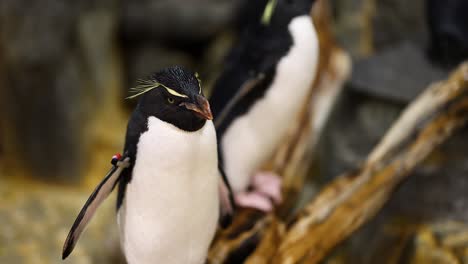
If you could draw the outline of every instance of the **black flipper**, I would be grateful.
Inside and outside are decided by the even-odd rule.
[[[91,195],[88,199],[78,215],[65,241],[62,253],[62,259],[67,258],[73,250],[80,236],[87,224],[93,216],[96,210],[100,205],[109,195],[112,191],[119,180],[121,172],[130,165],[130,157],[125,156],[113,166],[99,185],[95,189]]]
[[[276,70],[273,66],[264,71],[247,78],[243,81],[235,91],[230,91],[231,98],[221,98],[220,91],[214,90],[210,103],[213,102],[213,109],[214,121],[217,132],[218,140],[222,138],[227,129],[236,118],[243,115],[248,112],[258,99],[264,96],[274,77]]]
[[[240,101],[253,89],[265,78],[265,74],[260,74],[256,77],[251,79],[246,80],[245,82],[230,100],[218,115],[215,121],[215,126],[218,127],[222,124],[224,120],[227,116]]]
[[[232,191],[226,176],[220,165],[219,170],[221,178],[218,185],[219,189],[220,208],[220,212],[219,223],[222,228],[225,228],[231,224],[235,208],[235,204],[233,198]]]

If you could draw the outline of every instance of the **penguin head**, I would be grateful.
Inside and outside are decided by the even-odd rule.
[[[285,27],[296,17],[309,14],[313,4],[316,0],[269,0],[265,7],[263,11],[262,18],[262,24],[266,26],[270,26],[270,25],[274,28]]]
[[[170,123],[179,128],[186,131],[196,131],[203,127],[206,121],[213,119],[209,103],[203,93],[200,81],[197,74],[191,71],[178,66],[167,68],[153,74],[147,80],[141,80],[141,85],[140,89],[146,89],[141,96],[137,107],[145,116],[153,116],[163,121]]]

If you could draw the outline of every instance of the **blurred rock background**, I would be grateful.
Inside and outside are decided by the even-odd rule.
[[[67,1],[51,0],[1,0],[0,8],[0,263],[59,263],[62,243],[76,215],[94,186],[103,176],[113,153],[121,151],[128,114],[135,102],[123,99],[135,80],[165,66],[176,64],[187,66],[199,72],[208,91],[222,66],[223,56],[235,40],[237,30],[248,17],[247,0],[134,0]],[[406,105],[433,81],[445,78],[449,70],[468,57],[468,2],[464,0],[439,1],[435,0],[330,0],[334,13],[334,30],[339,42],[352,55],[354,62],[353,74],[329,122],[325,138],[320,144],[317,175],[311,180],[318,186],[360,163]],[[468,141],[461,133],[447,143],[404,183],[380,215],[340,247],[329,259],[328,263],[468,263]],[[115,226],[113,199],[109,199],[98,213],[73,254],[65,263],[122,263]]]
[[[396,119],[405,106],[430,84],[444,78],[448,72],[468,57],[468,19],[463,15],[468,9],[468,1],[457,1],[417,0],[413,1],[395,0],[366,0],[356,1],[334,0],[336,36],[354,58],[353,73],[344,94],[334,110],[333,117],[330,121],[320,151],[320,176],[323,182],[352,169],[363,161],[369,152]],[[344,243],[326,263],[351,263],[362,264],[385,263],[468,263],[468,174],[467,129],[463,130],[438,150],[402,184],[381,213]]]

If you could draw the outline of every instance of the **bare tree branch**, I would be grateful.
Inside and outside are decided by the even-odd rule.
[[[454,72],[447,81],[435,84],[430,87],[409,106],[370,155],[362,167],[355,172],[344,175],[325,187],[317,197],[303,210],[298,218],[287,232],[276,254],[273,258],[273,263],[296,263],[304,259],[306,263],[318,263],[330,250],[378,212],[387,200],[397,184],[405,177],[438,146],[448,138],[452,133],[465,124],[468,118],[468,63],[464,63]]]

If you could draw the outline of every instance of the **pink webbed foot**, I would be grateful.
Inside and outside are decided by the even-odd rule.
[[[281,177],[276,174],[272,172],[259,172],[253,176],[252,181],[252,187],[256,190],[274,201],[275,204],[279,204],[282,202],[281,185],[282,181]]]
[[[257,192],[249,191],[247,192],[240,192],[235,194],[234,197],[235,202],[238,206],[258,209],[258,210],[262,211],[267,212],[271,211],[273,209],[273,205],[272,201],[262,194]]]
[[[273,210],[274,204],[278,204],[282,202],[281,189],[281,178],[277,175],[271,172],[258,172],[252,177],[251,184],[251,190],[244,192],[236,193],[234,197],[236,204],[242,207],[248,207],[257,209],[266,212]]]

